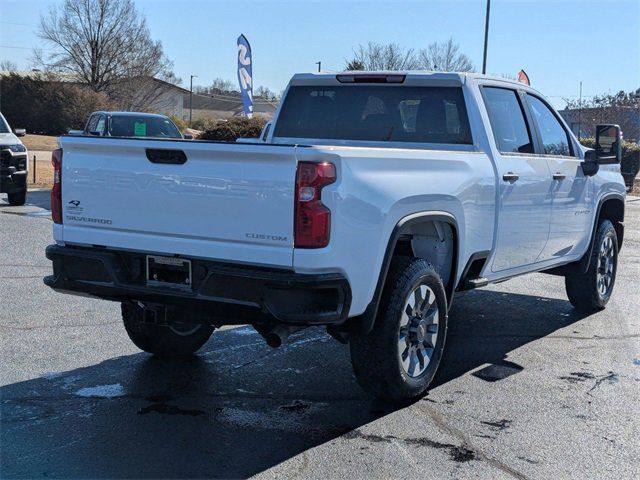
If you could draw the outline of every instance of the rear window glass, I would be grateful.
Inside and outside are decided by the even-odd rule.
[[[274,136],[288,138],[309,138],[343,140],[382,141],[453,144],[472,144],[472,139],[462,89],[456,87],[359,86],[326,87],[298,86],[290,88],[277,121]]]
[[[493,87],[486,87],[483,90],[492,128],[497,146],[500,152],[505,153],[534,153],[533,145],[528,127],[525,118],[525,116],[515,91],[509,89]]]
[[[111,117],[109,132],[111,136],[122,137],[146,137],[169,138],[183,138],[175,125],[168,118],[140,116],[140,117],[130,115],[124,116],[119,116],[115,115]]]

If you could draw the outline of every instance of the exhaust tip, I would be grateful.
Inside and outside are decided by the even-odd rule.
[[[271,332],[265,336],[265,339],[268,345],[273,348],[277,348],[281,346],[283,344],[283,340],[280,335],[277,334],[273,332]]]

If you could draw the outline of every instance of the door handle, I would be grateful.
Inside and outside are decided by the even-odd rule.
[[[562,173],[559,172],[555,172],[557,173],[553,174],[553,180],[555,180],[560,181],[565,179],[566,177],[566,175]]]
[[[507,182],[512,183],[516,182],[519,178],[519,176],[518,175],[513,173],[514,172],[508,172],[502,176],[503,180]]]

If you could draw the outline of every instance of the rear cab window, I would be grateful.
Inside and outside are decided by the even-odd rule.
[[[496,145],[501,154],[534,154],[534,147],[531,132],[527,123],[525,113],[517,92],[508,88],[483,86],[482,91]]]
[[[106,131],[106,115],[101,115],[94,130],[100,133],[100,135],[105,135]]]
[[[85,131],[87,132],[87,133],[96,131],[97,126],[100,116],[99,114],[92,114],[87,123]]]
[[[473,143],[462,87],[420,87],[365,85],[342,85],[338,86],[292,86],[289,90],[275,125],[273,137],[330,140],[341,140],[438,144],[469,145]]]

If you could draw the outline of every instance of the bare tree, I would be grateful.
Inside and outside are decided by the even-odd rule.
[[[218,77],[213,79],[212,83],[208,86],[194,86],[194,92],[201,94],[239,94],[238,88],[236,84],[230,80]]]
[[[267,87],[262,86],[258,86],[254,92],[254,97],[260,97],[268,101],[274,102],[279,100],[280,96],[275,92],[274,92]]]
[[[151,89],[145,99],[138,99],[137,106],[152,103],[165,91],[158,82],[151,82],[151,77],[169,81],[177,81],[172,72],[173,65],[164,54],[161,43],[152,39],[144,17],[138,13],[132,0],[66,0],[57,8],[53,7],[48,14],[41,17],[38,34],[51,48],[46,55],[39,50],[34,51],[34,61],[49,71],[71,74],[78,82],[83,83],[96,92],[103,92],[117,100],[122,96],[130,98],[142,87]]]
[[[377,70],[381,71],[388,70],[413,70],[420,69],[421,65],[417,55],[413,49],[405,49],[396,43],[382,44],[373,42],[369,42],[366,46],[360,45],[354,51],[354,57],[346,62],[346,70],[369,70],[373,71]]]
[[[353,59],[349,61],[348,61],[345,67],[345,70],[349,71],[349,70],[353,71],[360,70],[365,70],[365,67],[363,62],[357,59]]]
[[[638,115],[640,115],[640,88],[628,92],[620,91],[614,94],[603,94],[580,100],[563,98],[566,103],[565,110],[570,110],[563,115],[568,122],[579,124],[580,130],[588,135],[594,135],[597,124],[611,123],[620,125],[626,139],[640,141],[640,125],[638,121]]]
[[[234,92],[238,91],[238,87],[236,83],[228,79],[223,79],[218,77],[214,79],[210,87],[213,91],[217,90],[222,93],[229,92]]]
[[[473,71],[473,64],[468,56],[460,52],[458,44],[455,43],[451,37],[445,42],[441,43],[437,42],[431,43],[427,48],[420,51],[419,58],[422,68],[429,70],[461,72]]]
[[[12,72],[16,72],[18,69],[17,64],[11,61],[7,60],[2,60],[4,61],[0,61],[0,71]]]

